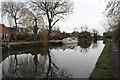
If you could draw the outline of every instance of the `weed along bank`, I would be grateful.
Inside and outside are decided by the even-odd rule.
[[[111,78],[111,74],[110,65],[110,61],[109,57],[110,55],[111,41],[109,41],[111,40],[107,41],[103,50],[99,58],[98,59],[97,64],[96,62],[95,68],[92,73],[90,77],[91,79],[94,78]]]

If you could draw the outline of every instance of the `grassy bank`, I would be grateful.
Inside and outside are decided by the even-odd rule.
[[[110,74],[109,65],[109,53],[111,45],[110,40],[105,44],[105,46],[96,64],[96,66],[91,75],[90,78],[110,78]]]

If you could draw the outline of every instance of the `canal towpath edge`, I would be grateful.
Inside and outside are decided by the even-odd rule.
[[[115,43],[111,42],[111,45],[109,58],[109,62],[111,74],[111,77],[114,78],[120,79],[120,49]]]

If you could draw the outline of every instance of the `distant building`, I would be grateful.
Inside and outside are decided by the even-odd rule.
[[[16,27],[18,28],[12,27],[7,27],[10,32],[13,33],[26,33],[30,31],[26,28]],[[16,29],[17,29],[17,30],[16,31]]]
[[[51,30],[50,36],[50,40],[53,39],[60,39],[62,35],[63,34],[59,31],[55,30]],[[46,28],[45,30],[43,30],[39,33],[43,35],[48,35],[48,30]]]
[[[99,40],[103,40],[103,36],[98,35],[97,38]]]
[[[17,35],[24,34],[24,33],[28,33],[29,35],[29,30],[26,28],[16,27],[18,28],[14,27],[7,27],[11,35],[11,40],[16,40],[17,39]]]
[[[51,37],[57,37],[61,35],[60,31],[52,30],[50,34]],[[42,32],[44,32],[44,34],[48,35],[46,34],[48,34],[48,30],[43,30]]]
[[[75,32],[72,32],[71,36],[77,37],[81,34],[77,31],[73,31]]]
[[[0,39],[5,40],[10,40],[11,36],[10,32],[7,27],[3,24],[0,24],[0,31],[1,29],[0,34]]]
[[[50,36],[53,37],[59,37],[61,35],[60,31],[54,30],[52,30]]]
[[[108,32],[104,32],[103,34],[103,38],[104,40],[108,39],[112,39],[113,37],[113,32],[109,31]]]

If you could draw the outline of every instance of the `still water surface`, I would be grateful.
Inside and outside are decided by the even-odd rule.
[[[53,78],[89,78],[89,77],[91,73],[94,68],[98,58],[100,55],[103,49],[104,45],[102,41],[98,41],[97,43],[93,44],[88,43],[82,44],[64,44],[60,46],[43,47],[35,49],[26,50],[22,51],[18,51],[8,52],[6,53],[7,55],[0,64],[0,67],[2,67],[2,74],[5,79],[6,77],[13,78],[48,78],[52,77]]]

